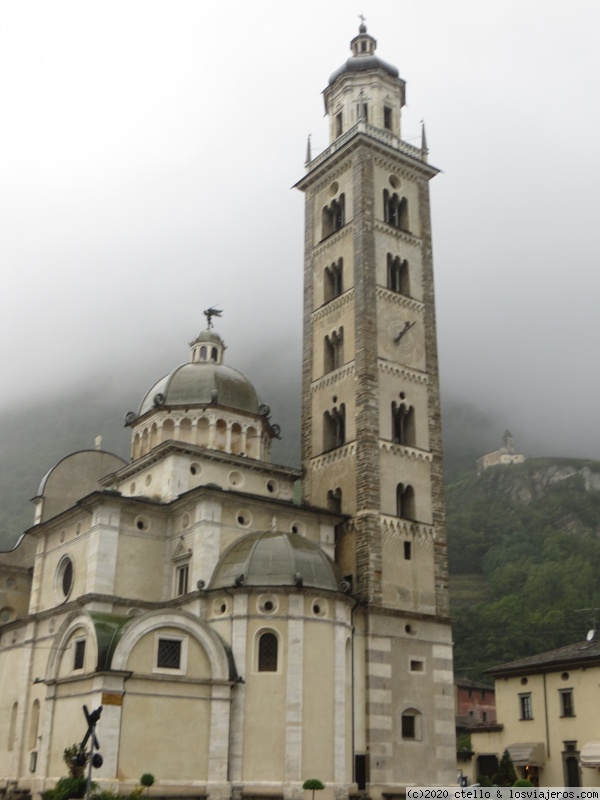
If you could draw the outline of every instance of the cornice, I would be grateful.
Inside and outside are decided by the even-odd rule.
[[[386,372],[416,383],[427,385],[429,381],[428,376],[426,373],[389,361],[385,359],[379,358],[378,361],[378,369],[383,372]]]
[[[355,362],[349,362],[349,363],[327,374],[311,384],[311,393],[313,394],[321,390],[329,387],[341,381],[351,375],[355,373]]]
[[[406,536],[410,536],[414,539],[421,542],[429,541],[433,542],[435,538],[435,530],[433,525],[421,522],[408,520],[389,515],[381,515],[380,520],[382,534],[401,534]]]
[[[390,224],[377,219],[375,219],[373,223],[374,230],[387,234],[406,243],[414,246],[418,248],[422,248],[422,239],[409,232],[400,229]]]
[[[327,187],[334,180],[338,179],[352,168],[352,151],[349,151],[336,167],[327,172],[320,181],[315,184],[312,188],[314,194],[317,194]]]
[[[340,295],[313,311],[311,315],[312,321],[314,323],[318,322],[325,317],[341,309],[352,302],[354,298],[354,288],[352,287]]]
[[[390,452],[394,455],[397,455],[409,458],[414,460],[426,462],[431,462],[433,458],[431,452],[414,447],[391,442],[390,441],[380,440],[379,445],[380,450]]]
[[[384,299],[391,302],[396,305],[422,313],[424,313],[425,307],[424,303],[414,298],[390,290],[380,286],[376,287],[376,296],[380,299]]]
[[[383,154],[375,154],[373,158],[374,163],[386,170],[402,176],[410,180],[421,179],[426,176],[412,168],[412,163],[409,167],[404,163],[400,162],[396,159]]]
[[[331,466],[354,458],[356,450],[356,442],[351,442],[343,446],[330,451],[324,454],[311,459],[310,464],[311,470],[322,470]]]
[[[341,228],[313,247],[311,254],[313,258],[318,257],[328,249],[338,244],[341,240],[347,236],[349,236],[352,228],[352,219]]]
[[[412,178],[418,177],[430,179],[440,171],[422,158],[422,151],[407,143],[363,121],[359,122],[331,144],[308,164],[306,175],[295,184],[295,188],[305,191],[323,179],[324,172],[331,176],[331,166],[361,146],[365,147],[393,165],[394,171],[398,171],[403,165]]]
[[[200,460],[219,462],[253,471],[266,472],[296,480],[301,476],[301,472],[295,469],[272,464],[268,462],[215,450],[198,445],[169,440],[154,447],[150,452],[131,462],[119,470],[108,475],[99,482],[103,485],[112,485],[133,476],[172,455],[181,455],[192,456]]]

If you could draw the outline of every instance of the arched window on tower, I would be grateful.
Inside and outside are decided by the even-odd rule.
[[[338,262],[326,267],[324,271],[324,302],[326,303],[342,294],[343,290],[343,259],[340,258]]]
[[[410,446],[415,446],[416,440],[414,407],[401,403],[392,402],[392,442]]]
[[[345,443],[345,404],[341,403],[339,407],[335,407],[332,411],[325,412],[323,418],[323,450],[328,451],[341,446]]]
[[[324,337],[324,375],[342,366],[344,362],[343,345],[343,339],[344,337],[343,326],[338,331],[334,331],[331,335]]]
[[[387,255],[387,288],[405,296],[410,296],[410,278],[408,260],[401,260],[399,256],[394,257],[389,252]]]
[[[400,725],[401,729],[401,738],[404,740],[422,740],[422,716],[419,710],[412,708],[408,708],[403,711],[401,715]]]
[[[339,487],[334,490],[329,490],[327,494],[327,506],[328,510],[334,513],[342,514],[342,491]]]
[[[396,504],[397,510],[396,514],[399,518],[413,521],[416,519],[415,508],[415,494],[412,486],[399,483],[396,488]]]
[[[390,194],[386,188],[383,193],[384,213],[384,221],[401,230],[409,231],[408,216],[408,203],[405,197],[400,198],[397,193]]]
[[[339,229],[345,224],[345,197],[343,192],[338,199],[334,199],[329,206],[324,207],[322,213],[322,239],[326,238]]]
[[[278,664],[278,640],[276,635],[271,632],[265,632],[260,635],[258,642],[258,672],[277,672]]]

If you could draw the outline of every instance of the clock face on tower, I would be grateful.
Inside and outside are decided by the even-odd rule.
[[[383,339],[383,346],[386,354],[391,360],[398,361],[414,368],[424,369],[424,351],[421,320],[407,317],[394,317],[387,322]]]

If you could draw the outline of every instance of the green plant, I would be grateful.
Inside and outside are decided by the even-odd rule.
[[[86,793],[87,783],[86,777],[76,777],[78,778],[68,777],[64,777],[58,780],[54,788],[46,790],[41,793],[43,800],[69,800],[72,798],[84,798]],[[92,781],[92,787],[96,785]]]
[[[149,795],[150,788],[155,782],[155,776],[150,773],[144,773],[140,778],[140,785],[147,788],[147,794]]]
[[[513,786],[518,777],[515,771],[511,757],[508,750],[504,750],[499,766],[498,772],[494,777],[494,782],[499,786]]]
[[[63,754],[63,760],[67,766],[70,778],[77,779],[83,777],[85,773],[85,768],[89,759],[89,755],[82,749],[80,744],[76,743],[64,749]]]
[[[518,779],[513,783],[513,787],[533,787],[533,786],[532,782],[527,779]]]
[[[308,779],[304,781],[302,788],[305,790],[312,790],[312,800],[314,800],[314,792],[317,790],[322,790],[325,788],[323,783],[318,779]]]

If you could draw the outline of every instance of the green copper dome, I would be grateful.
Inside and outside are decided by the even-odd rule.
[[[181,365],[157,382],[144,397],[137,413],[138,417],[159,406],[197,406],[220,405],[258,415],[259,402],[257,394],[249,379],[237,370],[226,365],[207,362],[195,362]]]
[[[269,587],[282,587],[301,586],[328,591],[339,591],[341,579],[338,573],[338,568],[319,546],[298,534],[274,531],[251,533],[234,542],[222,555],[215,568],[208,589],[221,589],[236,586]]]
[[[218,333],[210,328],[199,333],[190,343],[191,353],[189,362],[179,366],[158,381],[144,396],[136,416],[140,417],[157,407],[186,407],[217,405],[257,415],[259,411],[259,399],[253,386],[246,376],[238,370],[223,364],[224,343]]]

